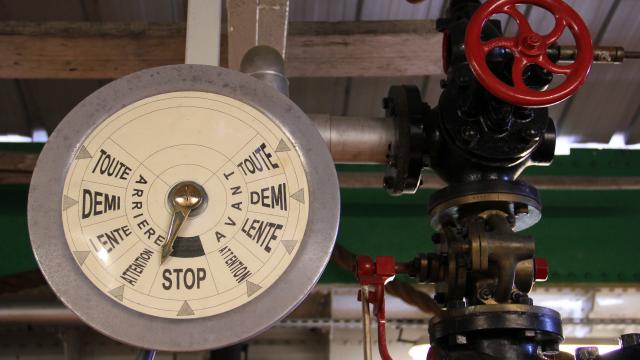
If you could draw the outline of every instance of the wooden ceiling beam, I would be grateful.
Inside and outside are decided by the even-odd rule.
[[[145,68],[184,62],[185,36],[185,24],[92,23],[48,22],[44,23],[0,22],[0,79],[114,79]],[[330,77],[417,76],[441,73],[441,34],[436,31],[434,21],[419,21],[330,22],[294,22],[289,24],[289,29],[286,59],[287,72],[290,77]],[[222,64],[226,65],[227,53],[227,38],[225,33],[221,40],[222,45],[221,54]]]

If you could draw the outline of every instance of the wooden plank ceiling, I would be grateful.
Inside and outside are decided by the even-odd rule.
[[[552,108],[552,114],[558,125],[561,135],[574,137],[576,142],[594,142],[607,143],[614,133],[624,133],[629,143],[640,143],[640,61],[629,61],[622,65],[595,65],[585,86],[577,96]],[[337,115],[382,116],[381,100],[390,85],[397,84],[414,84],[422,89],[425,99],[432,104],[438,100],[440,75],[401,77],[332,77],[291,79],[291,96],[306,112],[327,113]],[[117,22],[174,23],[186,21],[186,0],[70,0],[53,2],[45,0],[0,0],[0,21],[84,21]],[[0,83],[0,133],[28,134],[32,128],[42,127],[51,131],[65,114],[86,95],[108,82],[108,80],[79,80],[3,79]],[[433,20],[441,16],[445,0],[430,0],[414,5],[402,0],[291,0],[290,21],[303,21]],[[596,45],[621,45],[633,50],[640,49],[640,16],[640,0],[605,0],[599,1],[565,0],[582,15],[589,26]],[[541,31],[550,29],[554,20],[542,11],[523,8],[535,28]],[[425,58],[439,54],[440,48],[436,46]],[[570,44],[573,39],[565,34],[561,43]],[[515,31],[515,24],[509,22],[509,31]]]
[[[0,78],[43,79],[115,79],[143,69],[164,65],[185,63],[185,23],[150,24],[144,23],[64,22],[0,22]],[[435,21],[431,20],[404,21],[301,22],[289,22],[288,26],[287,49],[285,63],[289,77],[360,77],[433,74],[441,72],[441,55],[430,50],[442,44],[442,35],[435,30]],[[221,57],[223,67],[233,51],[227,51],[229,43],[227,34],[221,34]],[[239,58],[236,62],[234,69],[239,68]]]

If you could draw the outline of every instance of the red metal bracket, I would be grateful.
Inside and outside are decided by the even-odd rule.
[[[384,288],[385,284],[393,280],[396,274],[396,267],[395,258],[390,256],[377,256],[375,264],[370,256],[358,256],[356,262],[356,273],[359,283],[363,286],[374,288],[368,292],[367,302],[374,305],[373,311],[377,319],[378,347],[380,355],[383,360],[392,360],[387,348],[386,339],[386,324],[385,311]],[[358,294],[358,300],[363,302],[363,294],[361,289]]]

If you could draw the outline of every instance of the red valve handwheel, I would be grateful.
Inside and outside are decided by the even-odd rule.
[[[593,46],[588,28],[579,15],[569,6],[560,0],[489,0],[479,7],[468,24],[465,37],[465,51],[467,59],[474,74],[483,87],[495,96],[509,103],[521,106],[532,107],[548,106],[561,102],[575,93],[585,81],[591,67],[593,56]],[[526,86],[523,77],[523,71],[528,64],[536,64],[554,74],[565,75],[565,81],[556,87],[546,91],[537,91]],[[518,26],[518,34],[513,38],[504,37],[492,39],[482,43],[481,36],[483,26],[490,17],[500,13],[506,14],[514,18]],[[551,61],[547,55],[547,48],[561,37],[565,27],[568,27],[576,42],[577,56],[573,64],[559,65]],[[486,62],[487,55],[493,48],[506,48],[514,55],[514,62],[512,70],[513,86],[503,82],[491,72]],[[556,22],[552,31],[546,35],[540,35],[533,31],[525,16],[515,7],[520,4],[527,4],[542,7],[554,15]]]

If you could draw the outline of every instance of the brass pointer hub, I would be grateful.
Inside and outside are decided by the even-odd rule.
[[[173,250],[173,245],[182,226],[186,221],[191,213],[198,208],[204,203],[206,196],[204,189],[196,183],[187,181],[188,182],[182,182],[174,186],[169,193],[169,202],[172,207],[173,212],[167,236],[167,240],[162,247],[162,252],[161,263],[164,263]]]

